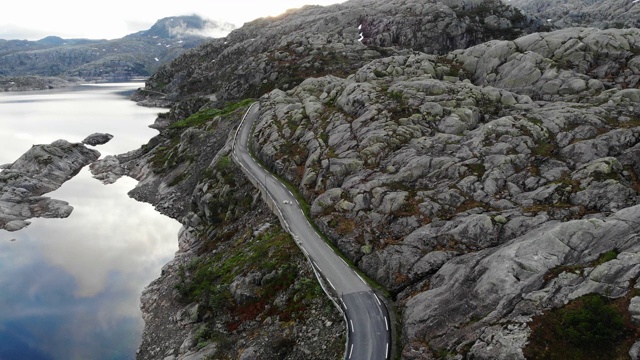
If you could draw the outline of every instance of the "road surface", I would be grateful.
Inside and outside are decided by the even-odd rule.
[[[316,272],[322,275],[331,288],[324,287],[326,292],[334,292],[334,301],[341,309],[347,322],[348,332],[348,340],[346,345],[345,360],[386,360],[390,358],[391,346],[391,326],[387,309],[367,283],[340,257],[334,251],[316,232],[305,216],[295,197],[281,182],[262,167],[251,155],[248,147],[253,125],[259,113],[259,103],[254,103],[245,114],[235,136],[233,150],[233,157],[243,170],[262,191],[266,188],[268,199],[277,208],[272,208],[280,218],[286,229],[293,237],[303,252],[311,262]]]

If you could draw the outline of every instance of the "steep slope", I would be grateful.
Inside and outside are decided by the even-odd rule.
[[[205,42],[212,30],[222,32],[232,30],[231,25],[208,22],[196,16],[162,18],[151,29],[114,40],[67,40],[54,37],[49,37],[36,42],[16,41],[0,41],[0,75],[12,77],[33,75],[42,76],[69,76],[80,77],[86,80],[124,80],[131,77],[148,76],[157,70],[159,66],[172,60],[187,51]]]
[[[640,2],[633,0],[542,0],[513,0],[505,2],[521,9],[526,13],[535,15],[543,19],[546,19],[548,23],[560,28],[580,26],[585,26],[603,28],[625,28],[640,27]]]
[[[179,235],[179,249],[174,259],[163,268],[161,276],[146,288],[142,296],[141,306],[146,324],[141,345],[137,355],[137,359],[310,359],[338,359],[344,350],[346,332],[342,317],[325,296],[309,264],[292,239],[282,228],[278,220],[261,200],[259,194],[230,158],[230,140],[247,104],[239,103],[217,112],[205,112],[198,117],[199,121],[177,122],[168,127],[162,125],[162,118],[155,124],[163,131],[147,145],[131,153],[108,157],[92,165],[92,172],[107,182],[113,182],[117,176],[128,175],[141,181],[131,193],[132,197],[155,205],[158,210],[181,221],[183,225]]]
[[[239,99],[260,95],[275,88],[290,89],[308,77],[330,74],[347,76],[370,60],[392,54],[405,48],[432,53],[445,53],[454,49],[467,47],[492,39],[509,39],[541,29],[541,21],[525,16],[518,10],[495,1],[427,1],[395,0],[389,1],[353,0],[327,7],[310,6],[273,18],[258,19],[229,34],[227,38],[215,40],[163,67],[149,79],[145,89],[154,91],[140,93],[139,101],[145,96],[157,97],[159,92],[172,99],[191,95],[212,96],[218,100]]]
[[[308,202],[314,222],[363,272],[386,288],[400,310],[402,334],[398,341],[402,359],[477,359],[572,358],[583,359],[637,358],[640,351],[639,230],[637,220],[640,213],[640,30],[577,28],[528,34],[542,23],[496,2],[444,2],[358,0],[326,8],[308,7],[274,18],[257,20],[221,39],[213,41],[159,69],[136,99],[174,103],[171,112],[155,122],[166,138],[141,150],[169,171],[162,183],[143,182],[134,194],[161,194],[154,199],[182,216],[199,201],[185,196],[180,187],[202,178],[193,174],[189,149],[202,147],[191,140],[215,135],[224,100],[260,97],[260,118],[256,125],[253,152],[275,173],[296,187]],[[192,223],[215,231],[218,217],[198,216]],[[231,188],[211,183],[203,192],[227,193]],[[243,210],[223,208],[233,217]],[[201,134],[202,129],[216,130],[211,135]]]

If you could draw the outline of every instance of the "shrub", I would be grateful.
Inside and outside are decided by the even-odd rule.
[[[529,359],[560,359],[564,360],[619,359],[628,358],[628,351],[636,336],[636,329],[622,311],[628,307],[628,299],[623,298],[611,301],[599,294],[589,294],[577,299],[558,309],[551,310],[535,317],[531,325],[532,331],[527,345],[524,349],[524,356]]]
[[[600,295],[593,294],[583,297],[579,306],[572,308],[568,308],[561,311],[561,323],[556,326],[556,330],[559,335],[567,341],[577,346],[598,348],[603,347],[608,347],[624,333],[625,327],[624,320],[619,311],[611,306],[607,305]]]

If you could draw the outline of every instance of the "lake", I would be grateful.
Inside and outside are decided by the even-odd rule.
[[[109,186],[93,179],[87,167],[59,189],[44,196],[67,201],[75,209],[68,219],[32,219],[29,227],[17,232],[0,231],[0,360],[27,359],[134,359],[144,325],[139,308],[139,299],[143,288],[160,275],[161,267],[170,260],[177,249],[178,222],[156,212],[151,205],[135,201],[126,195],[135,185],[135,180],[126,177]],[[0,164],[12,163],[34,144],[47,144],[61,138],[76,143],[95,132],[106,132],[115,136],[108,144],[95,147],[103,156],[122,153],[138,148],[158,132],[147,127],[163,109],[142,108],[124,96],[144,84],[123,84],[83,85],[72,89],[22,93],[0,93]]]

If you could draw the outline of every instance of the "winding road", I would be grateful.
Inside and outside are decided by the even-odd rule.
[[[233,146],[233,158],[256,186],[260,188],[269,204],[313,266],[317,276],[322,278],[320,282],[327,293],[341,310],[347,323],[348,339],[345,352],[345,360],[386,360],[390,358],[391,348],[391,325],[388,312],[384,304],[365,281],[319,236],[307,219],[295,197],[281,182],[259,164],[251,155],[249,149],[249,140],[252,134],[253,125],[259,114],[259,103],[254,103],[246,112],[235,135]]]

